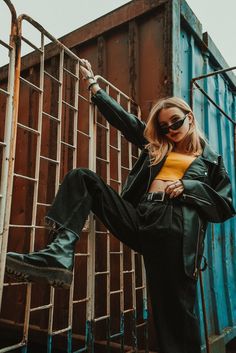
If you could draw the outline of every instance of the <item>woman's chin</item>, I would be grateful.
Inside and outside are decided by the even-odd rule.
[[[171,142],[178,143],[182,141],[184,137],[182,135],[178,133],[174,135],[168,137]]]

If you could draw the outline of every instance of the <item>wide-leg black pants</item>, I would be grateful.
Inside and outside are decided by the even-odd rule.
[[[188,277],[184,271],[182,247],[183,234],[181,205],[174,199],[161,202],[149,202],[143,198],[137,208],[123,199],[95,173],[87,169],[80,168],[70,171],[63,180],[47,218],[62,227],[66,228],[79,235],[91,210],[96,215],[110,231],[114,235],[121,241],[144,256],[145,265],[149,291],[158,341],[160,348],[160,353],[201,353],[198,321],[194,313],[194,306],[196,295],[196,281]]]

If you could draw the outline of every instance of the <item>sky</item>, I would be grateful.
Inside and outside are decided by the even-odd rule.
[[[58,38],[107,13],[124,4],[130,2],[130,0],[69,0],[65,1],[57,0],[43,0],[39,1],[33,0],[11,0],[14,5],[18,15],[24,13],[26,13],[37,21],[55,37]],[[223,3],[222,0],[187,0],[187,2],[203,25],[203,30],[208,32],[225,59],[229,66],[236,66],[236,45],[235,41],[236,33],[235,21],[236,13],[236,0],[225,0]],[[0,0],[0,39],[8,40],[8,33],[10,26],[10,20],[8,8],[2,0]],[[1,53],[0,62],[0,67],[2,64],[3,56]],[[25,32],[30,33],[30,26]]]

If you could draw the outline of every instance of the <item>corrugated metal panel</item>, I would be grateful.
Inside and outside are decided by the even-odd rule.
[[[209,334],[212,340],[212,345],[219,346],[221,340],[226,342],[236,335],[236,301],[235,297],[236,289],[236,264],[235,255],[236,233],[236,221],[232,219],[222,224],[210,224],[207,232],[205,252],[204,254],[208,260],[209,265],[207,270],[204,274],[204,285],[207,313],[207,319]],[[201,29],[193,15],[190,17],[191,11],[183,1],[182,5],[181,48],[181,96],[190,102],[190,80],[194,77],[206,74],[227,66],[220,54],[215,47],[207,33],[201,36]],[[210,143],[216,151],[223,155],[225,165],[233,185],[233,194],[236,199],[236,183],[235,172],[236,168],[235,159],[235,144],[234,140],[235,126],[196,89],[193,94],[193,105],[196,116]],[[236,122],[236,113],[235,78],[231,73],[228,76],[218,75],[203,79],[198,82],[210,97]],[[203,316],[200,300],[200,287],[198,290],[198,298],[197,309],[201,322],[203,321]],[[202,339],[204,336],[204,329],[202,324],[201,329]]]

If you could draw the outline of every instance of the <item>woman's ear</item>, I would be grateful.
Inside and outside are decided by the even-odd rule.
[[[189,112],[188,117],[190,125],[191,123],[192,125],[192,123],[194,119],[192,112]]]

